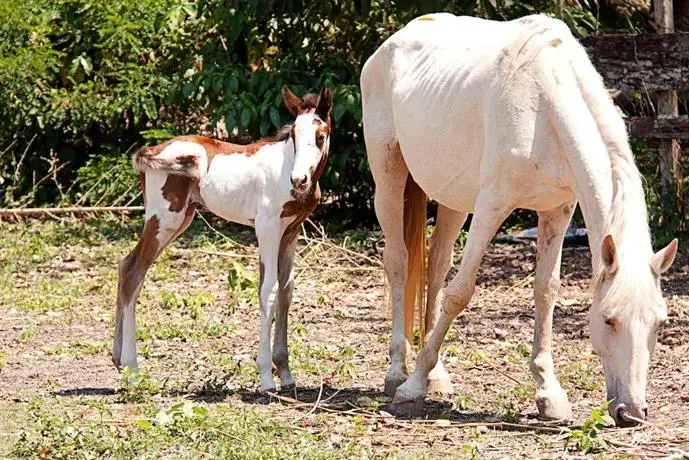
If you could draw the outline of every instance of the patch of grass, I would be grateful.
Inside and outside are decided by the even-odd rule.
[[[603,430],[606,426],[614,426],[614,421],[608,414],[608,407],[609,403],[606,403],[599,408],[592,409],[590,417],[586,419],[580,429],[575,429],[563,428],[564,433],[565,449],[573,448],[586,454],[607,449],[608,445],[602,434]]]
[[[22,430],[12,449],[12,455],[21,458],[47,457],[52,458],[96,458],[100,457],[131,458],[196,458],[200,457],[258,459],[332,459],[343,458],[342,454],[330,448],[316,436],[304,430],[296,430],[265,414],[253,409],[234,406],[224,407],[215,407],[183,401],[166,408],[152,408],[143,410],[152,414],[141,418],[116,420],[114,424],[109,420],[104,422],[102,408],[91,407],[92,416],[88,417],[81,410],[79,415],[72,415],[66,412],[54,414],[38,403],[32,403],[30,408],[31,420],[28,426]]]
[[[235,261],[232,264],[228,272],[227,281],[233,302],[234,303],[243,300],[249,301],[254,305],[258,305],[259,287],[259,277],[257,273],[246,271],[243,265]]]
[[[471,406],[472,400],[472,398],[467,396],[456,396],[454,399],[453,404],[455,409],[457,410],[464,411],[468,410]]]
[[[118,394],[118,401],[124,403],[142,403],[150,401],[153,396],[160,394],[162,385],[154,379],[143,373],[135,374],[130,368],[126,368],[122,371],[120,379],[121,387]]]
[[[173,309],[177,310],[187,308],[191,318],[197,320],[203,318],[204,307],[211,307],[215,304],[216,298],[212,293],[202,292],[178,294],[167,291],[161,291],[161,297],[162,307],[169,310]]]
[[[30,329],[25,329],[18,335],[17,340],[20,342],[26,342],[30,340],[35,336],[36,330],[33,328],[28,328]]]
[[[7,353],[4,351],[0,351],[0,370],[2,370],[7,363]]]
[[[68,355],[76,357],[80,357],[100,354],[109,349],[109,344],[102,342],[83,342],[75,341],[64,345],[59,345],[49,350],[49,354],[64,355]]]
[[[41,312],[67,310],[74,306],[82,299],[84,292],[82,283],[75,280],[71,280],[67,277],[58,279],[46,277],[37,280],[32,290],[19,290],[15,291],[11,299],[11,304],[15,305],[20,309],[30,311],[37,311]]]
[[[594,391],[603,387],[604,383],[604,378],[600,366],[592,365],[583,361],[572,361],[562,371],[562,384],[566,391],[571,392],[575,390],[582,391]]]

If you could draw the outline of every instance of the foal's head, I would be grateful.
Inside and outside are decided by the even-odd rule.
[[[291,129],[291,138],[294,143],[294,164],[291,177],[295,197],[303,196],[311,190],[313,183],[317,181],[324,169],[328,154],[330,134],[330,114],[332,102],[332,96],[330,90],[324,88],[318,97],[312,94],[305,95],[303,100],[294,94],[285,86],[283,90],[283,95],[286,106],[295,119]]]
[[[590,321],[591,340],[594,349],[603,361],[607,391],[607,400],[611,402],[608,410],[618,426],[633,426],[646,418],[647,406],[645,397],[650,359],[656,343],[658,330],[667,320],[667,308],[660,289],[660,275],[670,267],[677,252],[677,239],[652,256],[635,256],[634,252],[617,247],[611,234],[607,234],[601,242],[601,264],[593,284],[593,302]],[[627,245],[637,245],[636,241],[628,241]]]

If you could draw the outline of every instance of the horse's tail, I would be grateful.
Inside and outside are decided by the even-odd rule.
[[[133,155],[132,162],[134,167],[139,171],[144,173],[148,171],[159,171],[170,174],[182,175],[193,178],[198,179],[200,175],[201,165],[205,158],[205,151],[202,146],[191,142],[177,142],[174,144],[166,143],[154,146],[142,148]]]
[[[420,336],[420,342],[422,346],[425,338],[425,310],[426,264],[426,217],[427,199],[425,194],[409,173],[406,184],[404,195],[404,239],[408,255],[407,274],[404,295],[404,323],[405,333],[409,342],[413,345],[413,329],[416,318]],[[414,315],[418,310],[418,316]]]

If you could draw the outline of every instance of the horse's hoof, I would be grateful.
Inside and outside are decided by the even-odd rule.
[[[389,407],[390,411],[393,415],[407,417],[417,417],[423,414],[423,411],[425,402],[425,398],[419,398],[398,402],[393,401],[393,403]]]
[[[401,376],[391,377],[385,377],[384,387],[384,391],[387,396],[391,397],[395,397],[397,389],[400,386],[408,379],[406,375]]]
[[[446,373],[433,376],[431,372],[431,375],[427,381],[427,390],[428,394],[433,394],[440,395],[445,398],[451,397],[454,393],[454,388],[450,376]]]
[[[259,388],[259,393],[265,394],[270,393],[277,393],[277,390],[275,384],[271,385],[261,385]]]
[[[296,384],[294,383],[288,383],[290,384],[282,385],[280,387],[280,393],[293,393],[296,389]]]
[[[536,403],[538,410],[538,418],[542,420],[571,420],[573,417],[572,406],[568,399],[566,393],[561,389],[549,392],[541,391],[537,392]]]

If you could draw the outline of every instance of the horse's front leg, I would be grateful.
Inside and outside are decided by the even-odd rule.
[[[560,385],[555,375],[552,357],[552,323],[554,306],[560,284],[560,273],[562,246],[567,227],[577,203],[567,203],[552,210],[539,213],[537,249],[537,263],[534,294],[535,312],[535,320],[533,346],[530,365],[531,372],[538,386],[536,400],[540,419],[565,419],[571,417],[572,411],[567,395]]]
[[[274,337],[273,362],[277,368],[280,378],[281,391],[291,390],[296,386],[289,367],[289,357],[287,344],[288,312],[291,304],[294,287],[293,265],[300,225],[294,230],[288,230],[282,237],[279,250],[278,263],[279,291],[278,295]]]
[[[268,216],[263,218],[259,217],[256,220],[256,233],[258,241],[260,258],[260,286],[259,290],[261,317],[259,347],[257,362],[260,379],[260,391],[272,391],[276,388],[272,373],[271,344],[271,335],[272,323],[278,295],[278,261],[280,242],[282,235],[282,229],[279,217],[275,216]]]

